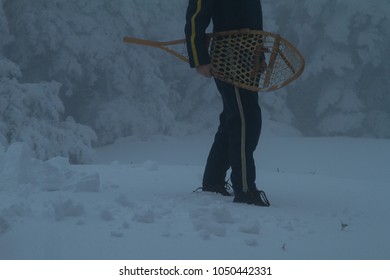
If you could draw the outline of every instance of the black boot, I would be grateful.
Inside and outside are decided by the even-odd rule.
[[[270,206],[270,203],[267,197],[264,192],[256,189],[252,190],[248,190],[247,192],[243,192],[235,193],[235,197],[233,201],[233,202],[237,203],[241,203],[252,204],[257,206],[268,207]]]
[[[214,192],[220,194],[224,196],[232,196],[232,195],[229,191],[231,188],[230,184],[226,182],[225,185],[216,186],[212,186],[204,184],[203,185],[202,187],[194,191],[196,191],[201,189],[202,191],[209,192]]]
[[[224,186],[218,186],[212,187],[204,185],[203,184],[202,190],[204,191],[211,192],[215,192],[224,196],[232,196],[229,192],[227,188],[226,189],[226,185]]]

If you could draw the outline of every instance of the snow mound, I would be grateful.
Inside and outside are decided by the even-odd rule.
[[[70,164],[68,159],[59,157],[53,158],[47,161],[42,161],[32,157],[32,152],[26,144],[22,143],[14,143],[4,152],[0,156],[0,190],[7,191],[14,189],[35,188],[46,191],[72,190],[76,192],[98,192],[100,187],[100,178],[98,173],[88,174],[74,170]]]

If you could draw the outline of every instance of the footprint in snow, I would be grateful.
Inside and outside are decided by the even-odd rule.
[[[243,233],[255,235],[258,235],[260,232],[260,225],[258,221],[256,220],[248,220],[250,221],[246,221],[245,224],[239,227],[239,231]]]
[[[202,239],[206,240],[211,238],[211,236],[224,237],[227,233],[227,224],[233,224],[233,218],[231,212],[226,207],[222,206],[214,206],[209,207],[199,207],[192,209],[189,213],[190,219],[195,229],[199,234]]]
[[[133,220],[140,223],[151,224],[155,222],[156,220],[156,214],[150,209],[141,209],[140,211],[136,212],[133,216]]]

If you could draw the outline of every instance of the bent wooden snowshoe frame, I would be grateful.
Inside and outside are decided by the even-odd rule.
[[[218,79],[241,88],[247,89],[254,92],[273,91],[281,88],[289,84],[300,76],[304,70],[305,62],[303,55],[289,42],[278,34],[263,31],[244,29],[246,30],[239,30],[207,34],[209,41],[209,49],[213,72],[214,77]],[[185,46],[182,52],[177,51],[173,49],[175,46],[187,44],[185,39],[165,42],[160,42],[128,37],[122,38],[125,43],[144,45],[161,49],[188,63],[189,61]],[[262,62],[263,58],[267,63],[267,68],[262,67]]]

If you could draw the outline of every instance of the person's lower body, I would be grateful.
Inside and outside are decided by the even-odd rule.
[[[257,146],[261,132],[262,122],[261,108],[258,103],[258,94],[254,92],[243,89],[239,89],[229,84],[216,80],[216,84],[223,100],[223,110],[220,116],[220,123],[209,154],[206,165],[203,178],[203,189],[206,190],[219,192],[225,185],[227,171],[231,168],[231,182],[235,197],[236,202],[246,202],[252,204],[257,203],[250,203],[248,196],[257,192],[256,183],[256,169],[253,154]]]

